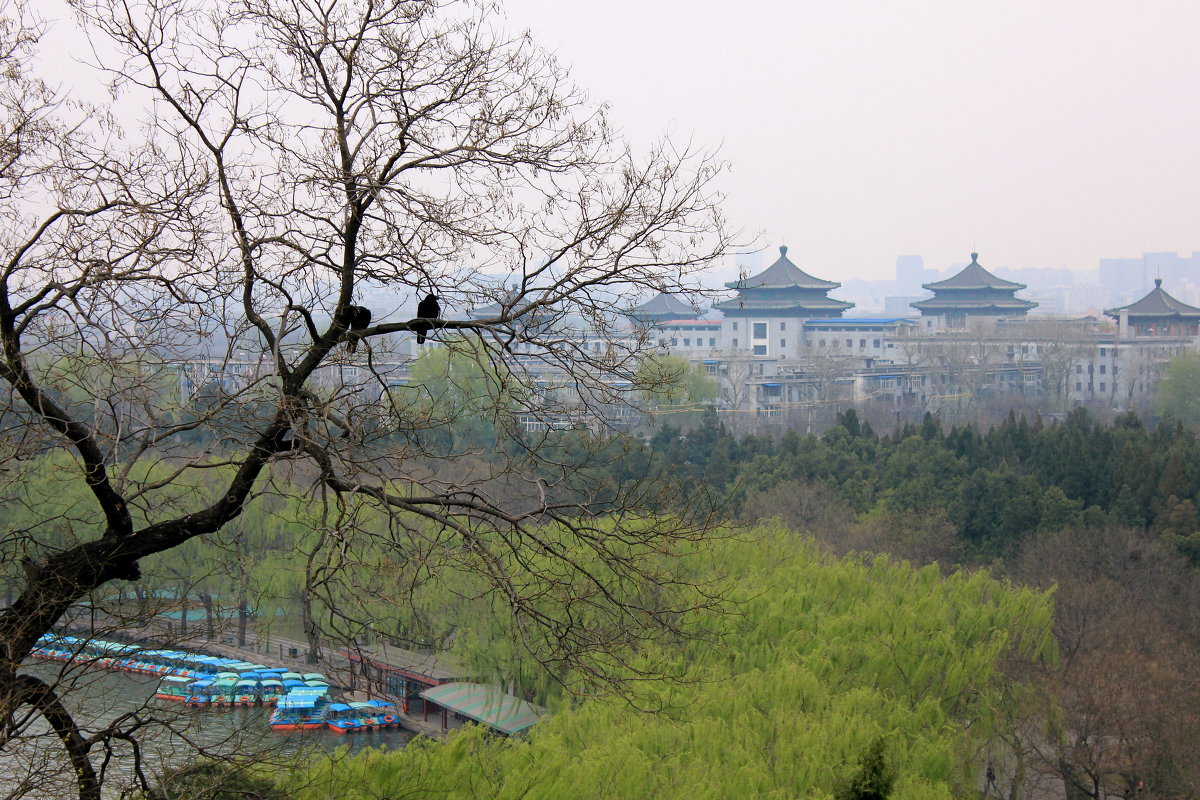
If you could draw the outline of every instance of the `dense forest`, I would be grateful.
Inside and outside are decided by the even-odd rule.
[[[689,431],[664,424],[648,442],[654,458],[686,485],[705,487],[706,494],[742,520],[780,515],[795,527],[819,534],[815,524],[838,522],[815,515],[819,505],[826,518],[835,506],[837,520],[906,520],[905,528],[916,524],[932,536],[943,524],[954,534],[924,543],[935,549],[923,553],[912,550],[919,542],[891,542],[908,556],[966,563],[984,563],[1013,553],[1025,539],[1055,530],[1117,526],[1147,529],[1171,542],[1190,558],[1200,558],[1196,502],[1200,494],[1200,443],[1194,430],[1168,421],[1149,430],[1135,414],[1122,415],[1111,425],[1097,424],[1084,409],[1075,409],[1060,423],[1014,416],[985,432],[968,425],[945,430],[930,416],[919,426],[906,426],[881,436],[849,409],[838,417],[838,424],[819,437],[787,431],[778,441],[754,435],[735,440],[711,413]]]
[[[646,682],[636,671],[607,676],[616,693],[546,670],[470,600],[480,592],[472,576],[445,569],[396,604],[386,588],[403,567],[363,539],[338,567],[366,577],[331,595],[309,579],[331,525],[286,493],[267,498],[235,528],[150,565],[128,599],[191,596],[193,606],[236,606],[264,630],[370,644],[352,619],[393,619],[396,642],[449,651],[460,660],[554,709],[524,740],[498,740],[477,730],[454,734],[447,743],[421,742],[402,752],[333,759],[250,781],[288,798],[426,796],[464,797],[727,796],[950,797],[981,791],[1009,798],[1193,797],[1200,786],[1200,714],[1200,582],[1196,506],[1200,483],[1197,433],[1173,422],[1149,427],[1132,415],[1101,425],[1079,410],[1057,423],[1013,417],[985,432],[969,426],[943,430],[935,419],[880,435],[848,410],[825,435],[733,438],[711,413],[687,430],[665,424],[649,438],[596,441],[576,431],[554,433],[563,457],[583,464],[560,493],[619,493],[622,482],[654,476],[677,492],[661,513],[717,514],[724,525],[674,568],[689,587],[703,587],[725,601],[694,620],[687,636],[642,644],[631,661],[664,679]],[[64,485],[36,502],[42,512],[52,503],[82,536],[90,523],[89,499]],[[483,443],[473,469],[484,470],[495,431],[476,418],[468,431],[443,432]],[[60,466],[50,454],[24,467],[53,473]]]

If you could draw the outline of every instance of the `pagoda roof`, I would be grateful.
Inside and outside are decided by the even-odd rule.
[[[714,308],[727,313],[745,313],[810,311],[814,313],[824,313],[843,310],[853,307],[854,303],[823,296],[792,298],[740,296],[714,304]]]
[[[1200,308],[1194,307],[1180,301],[1168,294],[1161,286],[1163,280],[1155,278],[1155,288],[1142,298],[1132,304],[1104,311],[1106,315],[1117,318],[1123,310],[1128,313],[1130,317],[1179,317],[1200,318]]]
[[[697,318],[687,318],[685,319],[677,319],[665,320],[655,323],[660,327],[680,326],[685,325],[701,327],[710,327],[719,328],[722,324],[720,320]]]
[[[923,311],[955,310],[970,311],[980,311],[990,309],[996,309],[1000,311],[1024,311],[1037,307],[1038,303],[1014,297],[969,298],[949,297],[936,297],[910,303],[910,306]]]
[[[787,258],[787,245],[779,247],[780,258],[758,275],[726,283],[727,288],[738,290],[749,289],[774,289],[797,288],[830,290],[841,286],[839,282],[827,281],[809,275]]]
[[[673,318],[681,318],[696,314],[696,309],[680,300],[675,295],[665,292],[659,292],[656,296],[646,302],[629,309],[625,314],[636,316],[664,316],[669,315]]]
[[[971,262],[957,274],[944,280],[922,285],[925,289],[936,292],[941,290],[976,289],[991,289],[1018,290],[1026,288],[1026,285],[1001,279],[990,273],[978,263],[978,253],[971,253]]]

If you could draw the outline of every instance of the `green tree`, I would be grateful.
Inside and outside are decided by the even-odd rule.
[[[834,792],[834,800],[887,800],[890,796],[896,780],[897,772],[887,759],[883,739],[876,739],[861,757],[858,771]]]
[[[711,406],[720,391],[717,381],[706,373],[702,365],[692,365],[682,357],[668,354],[654,353],[644,358],[638,366],[634,382],[643,401],[653,410],[661,413],[684,414],[684,418],[696,416],[687,412],[695,412]]]
[[[412,364],[406,385],[392,389],[393,413],[405,420],[404,436],[429,437],[429,445],[443,456],[452,453],[494,451],[500,441],[518,437],[516,414],[520,409],[530,407],[531,395],[510,372],[503,359],[503,352],[488,346],[475,337],[456,336],[444,337],[443,346],[428,349]]]
[[[1192,426],[1200,426],[1200,352],[1187,350],[1174,357],[1165,367],[1162,377],[1158,383],[1153,403],[1153,410],[1159,417],[1168,416]]]

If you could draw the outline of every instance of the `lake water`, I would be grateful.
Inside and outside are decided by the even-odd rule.
[[[267,725],[271,708],[189,709],[175,702],[154,700],[157,677],[90,669],[69,669],[59,662],[39,662],[28,665],[25,670],[49,682],[72,686],[62,699],[88,737],[112,724],[126,730],[135,728],[140,747],[143,772],[150,775],[194,761],[201,756],[242,759],[256,764],[287,763],[307,756],[341,752],[354,753],[368,747],[401,748],[414,734],[403,730],[364,732],[340,736],[326,730],[299,732],[276,732]],[[0,797],[70,797],[71,780],[60,745],[40,718],[33,718],[26,727],[26,736],[0,750]],[[120,786],[127,786],[135,774],[134,748],[120,741],[108,752],[93,748],[93,764],[107,772],[112,796],[117,796]]]

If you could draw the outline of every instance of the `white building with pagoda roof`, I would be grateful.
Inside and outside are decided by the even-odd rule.
[[[714,305],[725,317],[722,328],[723,347],[732,354],[767,356],[785,358],[799,356],[804,342],[804,321],[808,319],[839,317],[855,304],[828,297],[828,292],[841,286],[838,282],[824,280],[811,276],[787,258],[787,246],[781,246],[779,259],[758,275],[727,283],[726,287],[736,291],[738,296]]]
[[[948,328],[965,328],[972,321],[995,322],[1001,318],[1023,317],[1038,303],[1014,297],[1015,292],[1027,288],[1025,284],[1004,280],[990,273],[978,263],[978,253],[971,253],[971,262],[957,274],[947,279],[923,285],[925,289],[933,292],[935,297],[911,303],[926,319],[927,327]]]

